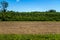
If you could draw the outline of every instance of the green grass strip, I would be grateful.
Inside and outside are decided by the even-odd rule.
[[[33,34],[35,35],[31,34],[0,34],[0,40],[60,40],[60,34],[43,34],[45,35],[37,34]]]

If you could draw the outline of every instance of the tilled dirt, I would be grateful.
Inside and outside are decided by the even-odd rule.
[[[46,34],[51,33],[56,34],[54,33],[59,34],[60,34],[60,22],[46,22],[34,21],[25,21],[27,22],[23,21],[22,22],[20,21],[11,21],[9,22],[0,22],[0,34]]]

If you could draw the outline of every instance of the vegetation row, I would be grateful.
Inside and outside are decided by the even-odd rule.
[[[0,34],[0,40],[60,40],[60,34],[46,34],[42,35],[38,34],[38,35],[26,34],[21,34],[23,35],[17,34]]]
[[[60,13],[58,12],[18,12],[8,11],[10,12],[5,12],[3,16],[3,12],[0,12],[0,21],[60,21]]]

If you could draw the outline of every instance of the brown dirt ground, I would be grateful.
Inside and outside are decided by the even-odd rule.
[[[55,33],[60,34],[60,22],[46,22],[34,21],[29,22],[31,21],[28,22],[27,20],[26,22],[24,21],[20,22],[22,21],[12,21],[14,22],[10,21],[12,22],[0,22],[0,34],[42,34]]]

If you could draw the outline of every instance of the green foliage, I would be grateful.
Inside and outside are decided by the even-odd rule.
[[[47,12],[56,12],[56,10],[50,10]]]
[[[0,34],[0,40],[60,40],[60,34],[45,34],[43,35],[37,34],[31,35],[33,34],[20,34],[22,35],[18,34]]]
[[[60,13],[58,12],[17,12],[10,11],[6,12],[4,16],[5,16],[4,20],[7,21],[60,21]],[[2,18],[3,20],[2,16],[2,13],[0,11],[0,20],[3,21]]]
[[[8,5],[8,2],[4,1],[0,2],[0,4],[2,6],[0,6],[2,13],[3,11],[2,16],[2,21],[5,21],[5,16]]]

